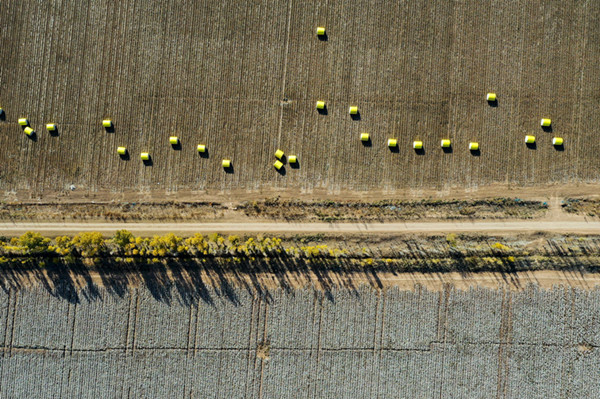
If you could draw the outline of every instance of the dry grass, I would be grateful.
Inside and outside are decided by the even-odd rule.
[[[59,3],[36,0],[12,1],[3,6],[0,57],[0,104],[7,113],[0,123],[0,190],[42,195],[67,189],[71,183],[88,192],[136,193],[193,191],[200,192],[256,191],[271,188],[307,193],[382,190],[389,193],[458,187],[473,189],[495,182],[524,185],[564,182],[597,182],[600,144],[592,131],[598,121],[597,104],[600,94],[600,72],[593,61],[599,58],[600,3],[569,0],[515,2],[504,0],[480,7],[467,2],[428,1],[400,2],[358,0],[329,3],[310,1],[181,1],[154,0],[142,3],[131,0]],[[280,175],[271,168],[275,149],[299,155],[300,167]],[[36,142],[25,137],[15,120],[26,115],[38,133]],[[526,149],[522,139],[527,132],[538,136],[538,149]],[[554,133],[543,132],[538,125],[540,117],[552,117]],[[455,151],[445,155],[438,146],[440,138],[451,138]],[[349,104],[358,104],[362,119],[353,122],[346,113]],[[550,145],[553,134],[565,137],[565,151],[557,151]],[[225,174],[219,164],[223,156],[233,159],[234,174]],[[370,131],[374,146],[364,148],[358,139],[360,131]],[[58,123],[59,135],[53,138],[42,128],[45,121]],[[415,154],[409,145],[415,138],[425,141],[425,154]],[[473,156],[466,150],[469,140],[480,141],[481,156]],[[328,101],[328,115],[319,115],[313,107],[317,99]],[[314,33],[317,24],[328,27],[328,41],[319,41]],[[490,107],[484,100],[486,91],[498,93],[498,108]],[[120,144],[129,147],[131,160],[120,160],[115,151]],[[115,121],[115,132],[107,133],[99,124],[105,116]],[[182,150],[172,150],[167,138],[175,132],[181,139]],[[150,151],[154,165],[144,167],[138,158],[141,151]],[[388,137],[399,138],[399,153],[390,152],[385,144]],[[200,158],[194,148],[200,142],[208,144],[209,158]]]
[[[372,221],[462,219],[509,219],[516,218],[529,219],[545,216],[548,206],[540,201],[528,201],[506,198],[497,198],[485,200],[425,200],[417,201],[385,200],[374,202],[352,201],[298,201],[280,200],[276,198],[259,201],[232,203],[202,202],[180,202],[102,203],[90,202],[74,204],[67,204],[54,202],[44,203],[0,203],[0,221],[62,221],[97,220],[120,221],[191,221],[195,220],[210,221],[236,220],[241,221],[271,220],[334,221]]]
[[[567,198],[563,200],[561,206],[564,211],[568,213],[585,215],[591,217],[596,217],[600,216],[600,202],[598,199],[576,198]]]

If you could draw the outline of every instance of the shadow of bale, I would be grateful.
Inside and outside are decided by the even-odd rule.
[[[287,172],[286,173],[286,169],[285,166],[282,166],[282,167],[278,169],[276,167],[275,169],[281,176],[285,176]]]
[[[142,160],[144,166],[148,167],[152,167],[154,163],[153,164],[153,159],[150,155],[148,160]]]

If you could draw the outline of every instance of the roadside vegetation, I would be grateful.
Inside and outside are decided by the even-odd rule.
[[[251,220],[255,219],[289,221],[320,221],[333,222],[421,220],[427,219],[438,220],[473,219],[530,219],[544,216],[548,208],[547,203],[516,198],[496,198],[481,200],[442,200],[434,199],[412,200],[349,201],[304,201],[273,198],[264,200],[235,203],[199,202],[187,202],[97,203],[64,204],[54,203],[0,203],[0,221],[76,221],[87,220],[110,221],[184,221]]]
[[[561,205],[563,210],[568,213],[575,214],[579,214],[591,217],[600,217],[600,200],[595,199],[575,198],[567,198],[563,200]]]
[[[242,204],[239,208],[244,210],[246,216],[285,220],[301,220],[308,217],[315,220],[336,222],[343,221],[389,221],[393,220],[452,219],[500,219],[515,218],[528,219],[543,216],[548,208],[546,203],[539,201],[528,201],[517,198],[498,198],[479,200],[447,200],[433,199],[411,200],[382,200],[373,202],[351,201],[319,201],[307,202],[291,200],[280,200],[276,198],[258,202],[250,202]]]
[[[148,265],[175,262],[186,267],[200,265],[245,271],[278,268],[310,268],[345,270],[351,271],[372,268],[401,272],[406,271],[436,272],[459,271],[469,272],[488,271],[500,271],[509,272],[547,269],[596,271],[600,269],[600,237],[594,236],[577,237],[561,236],[494,237],[450,234],[443,236],[422,236],[389,238],[356,236],[348,237],[318,235],[312,236],[280,237],[221,235],[216,233],[207,235],[198,234],[188,237],[182,237],[172,234],[150,237],[136,237],[130,231],[122,230],[107,239],[97,232],[82,233],[74,236],[60,236],[52,239],[31,231],[19,237],[0,238],[0,267],[23,266],[39,268],[56,262],[77,264],[89,267],[126,267],[130,265]]]

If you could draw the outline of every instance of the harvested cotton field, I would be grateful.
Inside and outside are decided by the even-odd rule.
[[[600,70],[595,61],[600,57],[600,2],[570,0],[501,1],[483,3],[420,0],[407,2],[364,0],[328,2],[310,0],[208,1],[77,1],[10,0],[3,5],[0,57],[0,106],[4,111],[0,120],[0,190],[23,196],[60,196],[72,190],[94,196],[130,193],[132,197],[157,193],[259,193],[265,189],[319,195],[343,194],[350,190],[383,191],[391,195],[459,187],[471,190],[497,183],[517,186],[598,181],[600,145],[594,133],[599,117]],[[279,173],[273,167],[275,150],[299,157],[296,166],[285,164]],[[26,116],[36,135],[26,136],[16,120]],[[326,40],[317,39],[316,27],[326,27]],[[536,145],[525,146],[525,135],[536,136]],[[551,127],[542,130],[540,118],[551,118]],[[552,146],[553,137],[564,138],[564,147]],[[486,102],[488,91],[497,94],[497,103]],[[423,151],[412,150],[414,140],[423,141]],[[350,106],[358,106],[358,118],[349,117]],[[223,158],[233,161],[227,172],[221,167]],[[469,142],[478,142],[480,151],[468,151]],[[390,151],[387,139],[397,139],[397,148]],[[442,151],[441,139],[449,139],[452,146]],[[368,131],[371,141],[362,143],[359,136]],[[325,110],[316,110],[316,101],[325,101]],[[170,145],[169,136],[177,136],[180,144]],[[111,119],[112,128],[103,128],[102,120]],[[47,131],[46,123],[56,123],[56,131]],[[117,154],[117,147],[126,147],[127,155]],[[201,155],[197,149],[199,143],[207,146]],[[148,152],[149,160],[143,163],[139,157]]]
[[[275,289],[259,294],[244,288],[210,289],[193,299],[174,287],[158,285],[117,290],[104,288],[79,290],[41,287],[15,288],[0,293],[2,348],[0,396],[5,397],[71,397],[236,398],[240,397],[289,398],[340,397],[369,398],[406,397],[459,397],[487,398],[558,397],[588,398],[600,396],[600,382],[594,376],[600,357],[598,346],[600,291],[560,288],[547,290],[531,287],[521,291],[478,289],[463,291],[446,287],[443,291],[358,288],[323,291],[310,289],[284,291]]]

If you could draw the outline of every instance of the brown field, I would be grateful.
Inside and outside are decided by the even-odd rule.
[[[198,196],[232,192],[252,194],[276,190],[288,193],[343,195],[345,191],[378,191],[393,195],[419,195],[425,190],[449,190],[457,187],[480,192],[490,184],[525,186],[559,183],[597,183],[600,145],[594,130],[599,122],[600,72],[596,62],[600,55],[600,2],[567,0],[541,1],[497,1],[484,6],[465,1],[427,0],[404,2],[354,0],[222,1],[60,1],[10,0],[3,5],[0,56],[0,105],[6,112],[0,123],[0,189],[7,195],[46,197],[64,194],[72,183],[85,194],[176,194],[185,190]],[[300,167],[278,174],[272,167],[276,148],[299,157]],[[36,140],[27,139],[15,121],[26,115],[37,132]],[[528,149],[522,141],[526,132],[538,136],[537,149]],[[556,151],[550,143],[554,134],[565,137],[565,151]],[[553,119],[553,133],[543,132],[538,124],[541,116]],[[470,140],[480,141],[481,156],[472,156],[466,148]],[[127,145],[132,159],[122,161],[115,152],[118,145]],[[318,114],[313,105],[319,98],[328,102],[328,115]],[[313,33],[318,25],[327,26],[328,40],[320,42]],[[172,150],[167,138],[175,132],[181,139],[182,150]],[[225,157],[233,159],[234,173],[225,174],[219,163]],[[415,154],[410,145],[415,138],[424,140],[425,154]],[[371,132],[372,147],[363,147],[357,136],[363,131]],[[200,158],[194,149],[199,142],[208,144],[209,158]],[[484,99],[487,91],[498,93],[498,107],[490,107]],[[138,158],[141,151],[150,151],[154,165],[145,167]],[[351,120],[347,111],[350,104],[359,105],[361,120]],[[399,138],[399,152],[390,152],[385,143],[388,137]],[[58,123],[59,136],[50,136],[43,127],[46,122]],[[439,139],[451,138],[454,152],[442,153]],[[107,116],[115,122],[115,132],[105,132],[100,123]]]

